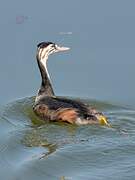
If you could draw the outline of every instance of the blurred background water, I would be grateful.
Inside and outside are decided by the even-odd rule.
[[[134,137],[135,115],[134,109],[135,105],[135,86],[134,81],[135,73],[134,69],[135,65],[135,13],[134,9],[135,5],[135,1],[131,0],[115,0],[111,1],[105,0],[84,0],[66,1],[60,0],[54,1],[50,0],[28,1],[13,0],[12,2],[0,0],[0,47],[1,51],[0,70],[0,87],[1,91],[0,102],[1,107],[0,116],[0,179],[26,179],[41,179],[51,180],[56,179],[67,180],[71,179],[75,180],[90,179],[133,179],[135,175],[134,171],[135,167],[134,163],[135,159],[134,151],[135,147]],[[36,51],[36,44],[42,41],[51,41],[72,48],[68,53],[54,55],[50,57],[48,65],[56,95],[78,97],[101,110],[107,115],[114,128],[110,129],[102,127],[76,127],[68,125],[52,124],[43,124],[32,112],[33,95],[35,95],[40,84],[40,76],[35,57]]]

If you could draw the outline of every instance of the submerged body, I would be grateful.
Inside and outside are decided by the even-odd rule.
[[[103,114],[83,103],[79,101],[75,100],[67,99],[65,98],[46,96],[42,98],[41,97],[40,102],[35,103],[34,109],[35,113],[39,116],[46,121],[48,120],[51,121],[61,121],[79,125],[82,124],[82,125],[89,124],[104,124],[104,121],[106,121],[103,115]]]
[[[48,73],[46,64],[49,55],[55,52],[64,51],[69,49],[70,48],[60,47],[53,43],[49,42],[43,42],[38,45],[37,58],[37,60],[41,75],[42,79],[41,87],[40,88],[37,97],[36,95],[35,103],[33,107],[34,112],[42,119],[46,121],[55,121],[68,122],[68,123],[81,125],[88,124],[100,124],[104,125],[104,124],[108,125],[108,123],[106,117],[100,112],[99,112],[95,109],[79,101],[65,98],[57,97],[55,95],[50,81],[50,77]]]

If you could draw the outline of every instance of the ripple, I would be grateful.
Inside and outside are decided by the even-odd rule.
[[[46,179],[50,180],[68,177],[72,179],[89,179],[90,176],[93,179],[98,179],[99,175],[102,175],[102,179],[106,179],[112,175],[117,179],[117,177],[124,177],[125,173],[123,172],[130,170],[134,164],[135,157],[134,153],[135,143],[134,139],[135,137],[135,111],[131,108],[113,104],[109,102],[102,102],[95,100],[80,99],[83,101],[88,103],[99,110],[104,112],[112,125],[112,128],[101,126],[91,125],[93,126],[79,126],[61,123],[46,123],[38,118],[33,112],[32,107],[34,96],[29,98],[25,98],[11,103],[0,109],[0,112],[0,171],[2,179],[10,179],[12,173],[13,180],[22,177],[19,179]],[[8,167],[9,173],[5,173]]]

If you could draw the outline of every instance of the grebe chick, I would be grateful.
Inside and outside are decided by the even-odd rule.
[[[79,101],[65,98],[57,97],[55,96],[51,83],[50,77],[47,68],[47,64],[48,56],[56,52],[66,51],[70,49],[66,47],[61,47],[51,42],[41,42],[41,43],[37,45],[37,54],[36,56],[38,65],[41,75],[42,80],[41,85],[41,86],[35,99],[35,102],[33,108],[34,112],[42,119],[46,121],[55,121],[68,122],[68,123],[81,125],[88,124],[97,124],[108,125],[107,118],[100,112],[99,112],[95,109]]]

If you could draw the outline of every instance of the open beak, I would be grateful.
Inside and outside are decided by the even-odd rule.
[[[66,51],[70,49],[71,48],[66,47],[62,47],[58,46],[56,48],[57,52]]]

